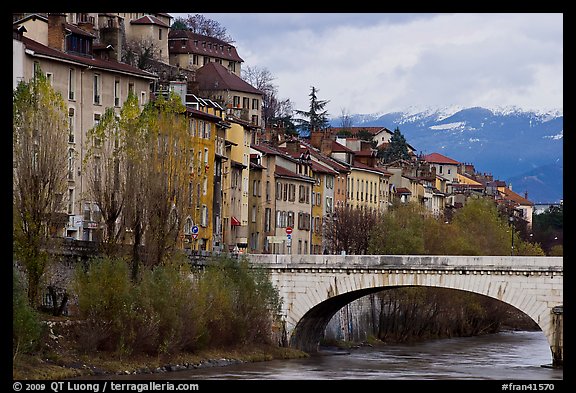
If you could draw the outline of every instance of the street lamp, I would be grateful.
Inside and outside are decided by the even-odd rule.
[[[514,227],[513,223],[514,217],[511,215],[509,218],[510,223],[511,227],[511,234],[512,232],[511,239],[511,256],[514,256]]]

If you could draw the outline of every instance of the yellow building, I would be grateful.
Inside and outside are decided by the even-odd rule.
[[[184,220],[184,248],[194,251],[212,251],[214,227],[213,219],[214,211],[215,153],[217,128],[221,127],[222,118],[218,116],[187,106],[188,126],[189,134],[193,141],[190,153],[193,157],[190,172],[187,207],[187,214]]]
[[[347,200],[347,206],[376,212],[380,211],[382,204],[380,200],[381,196],[387,194],[381,192],[380,188],[385,182],[382,178],[388,175],[383,170],[357,162],[350,168],[352,172],[348,175]]]
[[[223,200],[222,223],[223,243],[228,247],[228,251],[246,252],[248,245],[248,227],[249,213],[248,209],[249,199],[249,173],[250,143],[255,127],[251,124],[234,117],[229,116],[225,119],[230,123],[230,128],[226,129],[227,155],[228,159],[223,166],[223,189],[222,194]]]

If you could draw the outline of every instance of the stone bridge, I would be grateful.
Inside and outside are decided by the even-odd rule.
[[[248,254],[247,258],[253,266],[269,269],[272,282],[277,288],[283,301],[282,312],[290,346],[309,352],[315,352],[325,329],[332,316],[345,305],[363,296],[390,288],[422,286],[448,288],[475,293],[491,297],[511,305],[526,314],[537,323],[547,338],[552,352],[553,366],[563,366],[563,257],[465,256],[358,255],[290,255]]]

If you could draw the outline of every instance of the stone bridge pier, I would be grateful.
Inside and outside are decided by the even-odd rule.
[[[337,311],[347,304],[363,296],[391,288],[424,286],[452,289],[471,292],[491,297],[511,305],[526,314],[536,322],[548,340],[552,356],[552,366],[563,366],[563,257],[461,256],[362,255],[358,256],[310,255],[276,255],[250,254],[246,256],[252,266],[268,269],[273,283],[278,290],[283,301],[282,312],[290,346],[309,352],[317,351],[320,340],[328,323]]]

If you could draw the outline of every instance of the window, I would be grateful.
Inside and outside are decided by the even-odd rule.
[[[188,206],[191,207],[193,206],[193,191],[194,185],[193,187],[193,182],[190,181],[189,183],[188,196]]]
[[[253,180],[253,196],[257,196],[257,181],[255,180]]]
[[[233,105],[235,108],[239,108],[240,106],[240,96],[233,96]]]
[[[326,187],[330,189],[333,189],[334,185],[334,177],[332,176],[326,176]]]
[[[270,201],[270,181],[266,181],[266,201]]]
[[[252,213],[251,218],[252,216],[252,222],[255,223],[256,221],[256,214],[257,212],[256,205],[253,205],[252,208]]]
[[[270,208],[266,208],[265,211],[265,219],[264,226],[265,226],[264,230],[267,232],[271,231],[271,210]]]
[[[33,78],[36,79],[36,74],[40,72],[40,66],[39,62],[35,61],[33,64]]]
[[[193,225],[192,220],[190,217],[187,217],[184,227],[184,234],[189,235],[193,234],[192,233],[192,229]]]
[[[259,100],[257,99],[252,99],[252,109],[254,110],[258,110],[259,108]]]
[[[74,100],[75,98],[75,70],[72,68],[69,69],[68,82],[68,99],[70,100]]]
[[[295,184],[290,184],[289,187],[289,201],[295,201],[296,188]]]
[[[276,182],[276,200],[281,200],[282,198],[282,183],[278,182]]]
[[[97,105],[101,105],[101,81],[100,74],[95,73],[93,77],[93,103]]]
[[[74,180],[74,149],[70,148],[68,151],[68,180]]]
[[[47,72],[46,75],[47,80],[51,87],[52,85],[53,87],[53,74]]]
[[[145,105],[146,101],[146,93],[145,91],[141,91],[140,102],[141,105]]]
[[[251,123],[256,126],[258,126],[259,116],[257,115],[252,115],[251,119]]]
[[[248,109],[249,109],[250,105],[250,99],[246,97],[245,98],[244,96],[243,101],[242,107]]]
[[[120,82],[119,80],[115,80],[114,85],[114,106],[119,107],[120,105]]]
[[[333,211],[332,207],[333,203],[332,197],[326,197],[326,213],[332,213]]]
[[[208,224],[208,208],[206,205],[202,205],[201,216],[201,221],[200,225],[205,228]]]
[[[68,208],[67,213],[70,215],[72,215],[74,211],[73,206],[74,208],[74,189],[69,189],[68,192]]]
[[[163,29],[159,28],[159,32],[158,39],[161,40],[162,40],[162,30]]]
[[[95,156],[94,159],[94,179],[96,182],[100,182],[101,178],[101,157],[99,156]]]
[[[103,142],[101,138],[95,136],[93,142],[95,147],[99,147],[101,146]],[[99,124],[101,116],[99,113],[95,113],[94,116],[94,126],[96,126]]]
[[[293,211],[288,211],[287,214],[287,226],[292,227],[294,227],[294,222],[295,216]]]
[[[75,124],[75,112],[74,108],[69,108],[68,115],[68,142],[70,143],[74,143],[75,141],[75,134],[74,136]]]
[[[130,94],[134,94],[135,91],[134,84],[133,82],[129,82],[128,85],[128,93]]]

